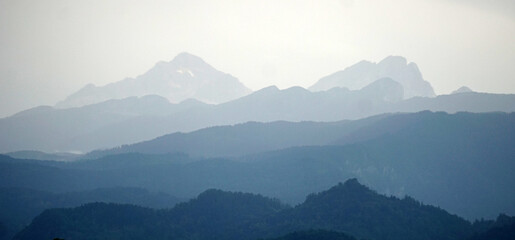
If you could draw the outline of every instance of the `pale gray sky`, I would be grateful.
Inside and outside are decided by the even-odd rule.
[[[0,0],[0,118],[30,107],[44,104],[51,105],[88,83],[101,85],[142,74],[160,60],[170,61],[177,53],[185,51],[199,56],[219,70],[232,74],[253,90],[272,85],[284,88],[296,85],[307,88],[322,77],[362,60],[377,62],[389,55],[400,55],[418,64],[424,76],[433,86],[437,94],[446,94],[465,84],[476,91],[502,93],[515,93],[515,0],[329,0],[325,1],[273,0],[173,1],[87,0]]]

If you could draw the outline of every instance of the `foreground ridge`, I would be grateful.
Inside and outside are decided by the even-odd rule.
[[[422,204],[411,198],[401,199],[380,195],[361,184],[355,179],[350,179],[327,190],[307,197],[305,202],[295,207],[289,207],[276,200],[252,194],[214,190],[208,190],[194,199],[168,210],[156,210],[130,205],[94,203],[71,209],[52,209],[44,212],[33,220],[29,226],[15,236],[16,240],[31,239],[52,239],[56,237],[67,239],[141,239],[145,238],[158,239],[247,239],[272,238],[284,235],[281,239],[289,239],[300,234],[307,237],[319,235],[327,236],[336,236],[340,239],[353,239],[349,234],[359,238],[378,239],[445,239],[452,240],[464,239],[475,233],[472,224],[459,217],[438,208]],[[317,231],[297,232],[311,229],[325,229],[329,231],[343,232],[347,235],[331,232]]]

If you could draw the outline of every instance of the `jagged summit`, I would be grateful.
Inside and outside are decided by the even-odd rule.
[[[428,97],[434,97],[435,94],[429,82],[424,80],[417,65],[412,62],[408,62],[405,57],[397,56],[389,56],[378,63],[373,63],[366,61],[361,61],[341,71],[336,72],[321,79],[308,89],[312,91],[324,91],[336,87],[345,87],[351,90],[358,90],[381,78],[390,78],[401,84],[404,90],[404,97],[405,99],[417,96]]]
[[[105,101],[111,99],[120,99],[135,96],[139,97],[147,95],[158,95],[167,98],[170,102],[177,103],[190,98],[196,99],[203,102],[214,104],[225,102],[241,97],[251,92],[248,88],[243,85],[239,80],[229,74],[218,71],[199,57],[183,51],[169,62],[162,61],[158,62],[155,66],[143,74],[135,78],[127,78],[120,81],[108,84],[104,86],[97,86],[89,84],[56,105],[56,107],[63,108],[67,108],[81,106]]]

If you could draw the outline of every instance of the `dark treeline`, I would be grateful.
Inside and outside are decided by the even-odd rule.
[[[182,200],[164,193],[152,193],[146,190],[138,188],[117,187],[113,188],[106,188],[87,191],[63,193],[54,193],[37,190],[21,188],[0,188],[0,239],[10,239],[14,234],[30,224],[31,220],[46,209],[54,208],[73,207],[77,207],[85,203],[98,202],[107,202],[131,204],[154,208],[170,208]]]
[[[495,230],[494,226],[504,227],[506,223],[482,222],[471,223],[457,216],[438,208],[423,204],[411,198],[402,199],[380,195],[357,182],[354,178],[343,184],[339,184],[326,191],[308,196],[302,204],[292,207],[283,204],[276,200],[252,194],[228,192],[217,190],[208,190],[194,199],[168,210],[157,210],[130,205],[95,203],[69,209],[55,209],[47,210],[33,220],[29,226],[16,235],[15,239],[52,239],[56,237],[67,239],[244,239],[275,238],[285,235],[282,239],[290,239],[299,234],[305,239],[312,239],[311,235],[336,236],[340,239],[364,238],[381,240],[396,239],[423,239],[462,240]],[[297,233],[312,229],[323,229],[340,233],[310,231]],[[510,221],[514,221],[514,218],[504,217]],[[492,226],[488,228],[477,227],[487,225]]]

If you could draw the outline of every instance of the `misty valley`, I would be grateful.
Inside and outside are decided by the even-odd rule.
[[[515,240],[515,94],[478,93],[464,86],[449,94],[436,95],[430,83],[424,79],[416,64],[398,56],[390,56],[377,63],[363,61],[322,78],[309,88],[295,87],[284,89],[272,86],[253,92],[232,75],[219,71],[200,58],[188,53],[181,53],[169,62],[160,62],[138,77],[125,79],[102,86],[86,85],[53,106],[41,106],[24,110],[0,120],[0,240],[64,239],[68,240],[111,239],[328,240],[430,240]]]

